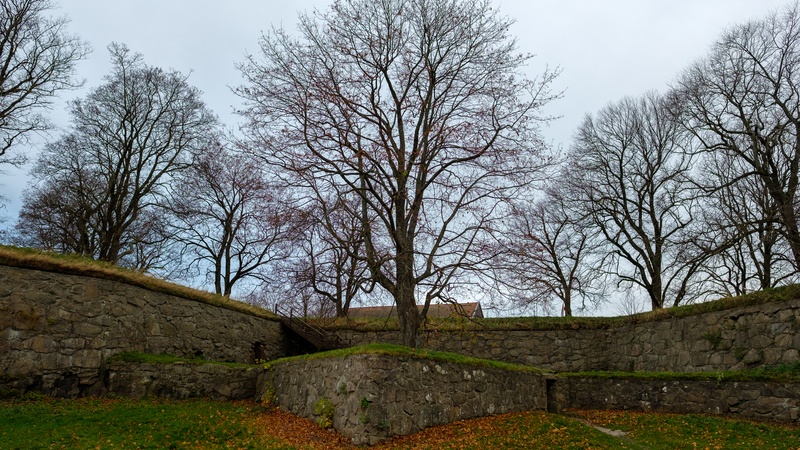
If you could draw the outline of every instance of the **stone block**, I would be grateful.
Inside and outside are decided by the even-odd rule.
[[[91,368],[95,369],[99,368],[102,360],[102,352],[98,350],[82,350],[74,353],[72,357],[72,362],[76,367],[85,368]]]
[[[794,364],[800,361],[800,355],[797,349],[789,349],[784,352],[781,358],[781,362],[785,364]]]
[[[778,335],[774,338],[774,346],[781,348],[785,348],[791,346],[793,337],[793,334],[791,332]]]
[[[754,349],[750,349],[745,355],[742,360],[743,363],[748,364],[754,364],[762,361],[762,356],[758,351]]]
[[[23,343],[24,348],[33,350],[38,353],[49,353],[57,351],[57,346],[50,336],[37,336],[33,338],[28,340]]]
[[[81,337],[92,337],[96,336],[102,332],[102,328],[94,324],[85,322],[78,322],[73,324],[73,332],[77,335]]]
[[[16,360],[12,363],[8,369],[8,374],[14,376],[31,374],[41,365],[33,355],[26,353],[26,354],[18,356]]]

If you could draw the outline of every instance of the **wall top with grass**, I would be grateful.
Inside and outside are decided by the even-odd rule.
[[[315,357],[289,358],[277,361],[271,365],[267,394],[271,400],[285,410],[317,422],[321,426],[334,428],[357,445],[371,445],[395,435],[408,435],[429,427],[477,417],[510,412],[547,409],[546,375],[532,368],[510,366],[491,361],[480,361],[457,355],[435,352],[422,352],[399,346],[366,346],[355,350],[327,352]]]
[[[65,255],[33,249],[0,245],[0,265],[17,268],[36,270],[67,275],[82,276],[119,282],[149,290],[204,303],[254,316],[272,320],[280,319],[272,312],[259,307],[207,292],[172,283],[132,270],[107,263],[76,255]]]
[[[235,363],[254,363],[256,358],[269,360],[286,355],[284,332],[277,321],[113,280],[0,265],[0,374],[27,378],[30,382],[39,384],[42,391],[68,397],[81,390],[78,385],[98,384],[97,372],[103,363],[115,354],[124,352],[167,353],[183,357],[204,357],[211,360]]]
[[[741,296],[723,298],[713,301],[680,306],[626,316],[614,317],[523,317],[493,318],[467,318],[461,317],[427,318],[427,328],[438,332],[485,331],[547,331],[570,330],[605,330],[640,324],[669,320],[746,307],[764,305],[800,299],[800,285],[789,285],[756,292]],[[364,332],[394,331],[399,329],[399,321],[394,318],[325,318],[315,320],[317,324],[329,330],[348,330]]]
[[[527,372],[542,374],[549,373],[549,371],[534,367],[505,363],[500,361],[470,357],[461,354],[437,351],[422,348],[416,349],[399,345],[374,343],[349,348],[276,359],[265,364],[265,368],[272,369],[278,365],[295,361],[309,361],[318,359],[341,358],[353,355],[370,355],[400,357],[438,362],[458,364],[466,366],[490,368],[510,371]]]
[[[800,299],[798,286],[789,286],[746,296],[622,318],[565,318],[456,320],[444,322],[432,321],[420,334],[420,348],[464,354],[469,356],[543,368],[559,372],[598,371],[615,371],[693,372],[738,370],[777,364],[793,364],[800,361]],[[389,326],[382,330],[376,326],[378,322],[364,323],[375,329],[355,330],[342,328],[336,332],[357,345],[377,342],[400,343],[399,332]]]

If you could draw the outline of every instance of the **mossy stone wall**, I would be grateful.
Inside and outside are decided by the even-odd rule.
[[[61,393],[78,392],[98,382],[98,372],[109,357],[120,352],[168,353],[178,356],[202,355],[208,360],[244,363],[254,363],[254,344],[264,344],[263,359],[274,359],[286,355],[283,326],[278,322],[167,294],[155,292],[118,282],[93,278],[0,266],[0,375],[29,380],[25,383],[43,392]]]
[[[413,434],[429,427],[489,415],[520,411],[543,410],[547,408],[546,377],[538,373],[512,371],[401,357],[365,354],[343,357],[310,359],[276,363],[268,377],[268,392],[273,393],[275,402],[284,410],[315,421],[321,416],[315,406],[327,400],[333,409],[332,426],[344,436],[358,445],[370,445],[392,436]]]
[[[691,372],[732,370],[784,363],[791,364],[800,361],[800,299],[796,299],[654,321],[608,329],[534,330],[529,331],[473,330],[422,332],[420,338],[420,347],[434,350],[460,353],[468,356],[548,369],[558,372],[603,371]],[[339,334],[357,345],[372,343],[400,343],[399,331],[369,331],[339,330]]]
[[[575,378],[571,377],[558,379],[558,388],[564,397],[566,408],[626,410],[662,413],[732,415],[742,417],[800,423],[800,383],[754,382],[725,382],[689,380],[672,381],[663,380]]]

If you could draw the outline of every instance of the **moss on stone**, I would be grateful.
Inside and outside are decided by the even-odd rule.
[[[774,366],[735,371],[693,372],[631,372],[609,371],[598,371],[559,373],[560,377],[575,378],[625,379],[652,380],[684,380],[730,382],[767,381],[786,383],[800,383],[800,362],[793,364],[782,364]]]

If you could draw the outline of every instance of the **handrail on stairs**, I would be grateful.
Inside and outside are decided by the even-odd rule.
[[[330,350],[334,349],[347,348],[353,346],[349,342],[343,339],[335,333],[329,332],[311,323],[304,317],[298,316],[294,316],[294,308],[289,308],[288,314],[275,304],[275,311],[283,323],[313,345],[319,350]]]

